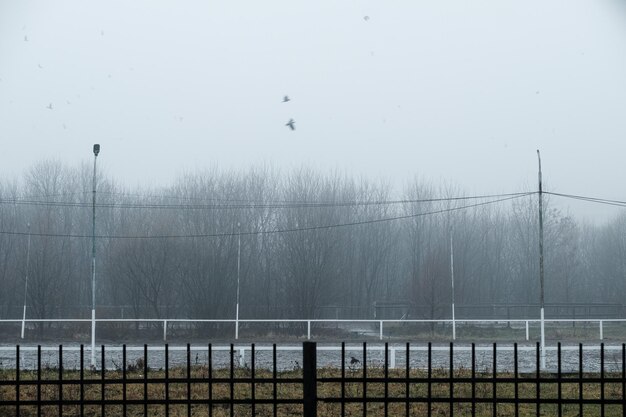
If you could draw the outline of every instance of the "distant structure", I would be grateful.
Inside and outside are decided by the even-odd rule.
[[[290,127],[290,128],[292,131],[295,130],[295,121],[292,119],[291,118],[287,124],[286,122],[286,126]]]

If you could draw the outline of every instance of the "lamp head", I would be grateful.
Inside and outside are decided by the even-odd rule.
[[[100,151],[100,145],[98,144],[94,144],[93,147],[93,152],[95,156],[99,156],[98,155]]]

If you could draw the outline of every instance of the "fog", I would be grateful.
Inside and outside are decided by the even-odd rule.
[[[95,238],[97,274],[96,295],[98,317],[179,318],[233,318],[240,300],[240,318],[400,318],[437,319],[450,317],[452,269],[458,318],[537,318],[540,291],[538,205],[537,193],[473,198],[451,184],[414,180],[403,191],[401,201],[394,201],[386,184],[303,167],[287,172],[261,166],[242,171],[208,170],[191,172],[166,188],[129,188],[103,175],[98,175]],[[23,184],[0,182],[0,317],[18,318],[27,304],[30,318],[88,317],[91,302],[92,194],[81,190],[90,189],[92,174],[91,166],[73,167],[44,160],[25,172]],[[602,225],[584,225],[551,204],[558,197],[547,193],[544,197],[545,300],[547,317],[606,318],[624,317],[623,295],[626,291],[626,212]],[[377,303],[394,307],[375,310]]]
[[[494,193],[536,189],[536,148],[542,152],[546,190],[625,200],[622,183],[626,170],[623,160],[626,129],[626,9],[620,0],[482,1],[379,2],[371,1],[262,2],[246,1],[20,1],[0,0],[0,174],[4,179],[19,178],[37,162],[51,158],[72,165],[91,162],[91,144],[101,143],[100,168],[110,176],[128,185],[167,186],[185,173],[213,166],[238,170],[265,163],[286,170],[305,164],[323,172],[334,171],[388,181],[396,196],[416,177],[455,184],[470,193]],[[553,202],[583,219],[602,223],[616,214],[598,205]],[[294,118],[295,131],[284,125]]]

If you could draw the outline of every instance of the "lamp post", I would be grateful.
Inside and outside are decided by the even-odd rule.
[[[238,245],[237,268],[237,279],[236,302],[236,321],[235,338],[237,341],[239,332],[239,309],[240,287],[240,266],[241,244],[241,237],[240,222],[237,223],[238,229]]]
[[[97,157],[100,151],[100,144],[94,144],[93,147],[94,158],[93,179],[92,218],[92,263],[91,267],[92,273],[92,307],[91,316],[92,320],[91,327],[91,364],[92,368],[95,367],[95,308],[96,304],[95,300],[96,286],[96,251],[95,236],[96,214],[96,165]]]
[[[545,369],[545,341],[544,310],[544,264],[543,241],[543,216],[542,181],[540,150],[537,150],[538,160],[538,185],[539,189],[538,198],[538,206],[539,214],[538,212],[539,226],[539,267],[540,289],[540,320],[541,342],[541,365],[542,369]]]
[[[24,339],[25,329],[26,310],[27,296],[28,289],[29,267],[30,248],[31,242],[30,223],[27,223],[28,232],[27,249],[26,266],[25,277],[24,300],[23,313],[23,317],[21,331],[21,339]]]
[[[452,336],[453,340],[456,340],[456,334],[455,311],[455,298],[454,275],[454,260],[453,243],[452,228],[450,231],[450,259],[451,281],[451,289],[452,295],[451,293],[452,302],[451,300],[452,318]]]

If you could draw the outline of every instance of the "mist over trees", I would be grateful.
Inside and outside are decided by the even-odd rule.
[[[527,305],[539,304],[537,194],[526,195],[499,202],[492,199],[464,199],[465,192],[451,185],[414,180],[406,184],[400,196],[393,195],[389,184],[333,173],[322,173],[305,167],[284,173],[268,167],[254,167],[244,171],[225,171],[214,168],[187,174],[167,187],[129,189],[104,176],[97,177],[97,309],[99,317],[184,318],[234,318],[239,258],[240,318],[370,318],[375,317],[448,318],[451,299],[451,246],[454,252],[455,301],[458,308],[457,318],[474,314],[501,314],[497,307],[508,304],[510,314],[528,315]],[[28,274],[26,297],[30,318],[88,317],[91,306],[91,167],[68,167],[56,161],[43,161],[30,168],[19,181],[0,181],[0,317],[19,318],[25,295],[25,279]],[[626,211],[602,227],[583,224],[550,207],[550,198],[545,198],[545,298],[547,304],[620,304],[626,289]]]

